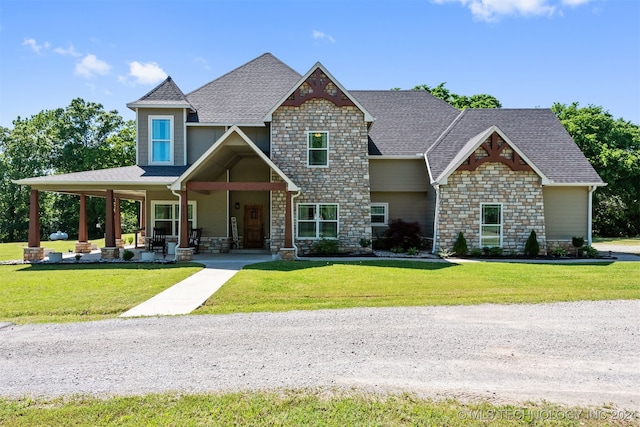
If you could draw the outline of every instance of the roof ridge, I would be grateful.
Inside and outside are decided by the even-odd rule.
[[[425,154],[428,154],[437,147],[452,130],[462,118],[465,114],[468,109],[464,109],[458,115],[451,123],[440,135],[432,145],[426,150]]]

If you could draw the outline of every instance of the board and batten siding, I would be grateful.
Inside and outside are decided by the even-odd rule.
[[[428,191],[431,187],[429,183],[429,178],[424,159],[420,157],[413,159],[377,159],[373,156],[369,156],[369,163],[370,185],[372,192],[377,191],[391,191],[424,192]]]
[[[187,126],[187,164],[193,164],[225,133],[225,126],[219,126],[203,127],[201,126]]]
[[[184,124],[185,118],[184,113],[184,109],[167,109],[139,108],[137,115],[137,157],[138,165],[144,166],[149,164],[149,116],[173,116],[174,136],[174,160],[173,165],[178,166],[184,165],[185,128]]]
[[[544,213],[547,240],[570,240],[574,236],[578,236],[587,238],[588,232],[588,200],[589,194],[588,187],[543,187]]]

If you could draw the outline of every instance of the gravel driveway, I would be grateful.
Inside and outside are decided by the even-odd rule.
[[[496,305],[332,310],[204,316],[122,319],[82,323],[10,326],[0,329],[0,396],[38,395],[53,396],[76,393],[103,394],[138,394],[170,390],[196,392],[267,388],[334,387],[386,392],[409,391],[428,397],[487,398],[498,403],[543,399],[570,404],[611,404],[638,411],[640,403],[640,301],[603,301],[530,305]]]

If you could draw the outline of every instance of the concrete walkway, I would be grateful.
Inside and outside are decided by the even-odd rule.
[[[272,259],[271,255],[225,255],[216,255],[214,259],[193,260],[205,265],[204,269],[171,287],[124,313],[119,317],[133,317],[188,314],[198,308],[226,282],[245,266],[254,263],[268,261]]]

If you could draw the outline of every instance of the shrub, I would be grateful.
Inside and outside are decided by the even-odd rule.
[[[446,258],[450,257],[455,254],[447,248],[440,248],[438,252],[438,256],[442,258]]]
[[[419,254],[419,250],[415,247],[412,247],[408,249],[407,252],[408,255],[414,256]]]
[[[467,242],[462,232],[460,231],[456,240],[453,247],[453,251],[456,255],[460,256],[464,256],[468,254],[468,249]]]
[[[130,261],[134,256],[135,255],[133,251],[126,249],[123,252],[123,253],[122,257],[124,261]]]
[[[479,257],[483,255],[483,252],[481,248],[474,248],[473,250],[472,248],[470,255],[473,257]]]
[[[524,252],[525,256],[532,258],[534,258],[538,255],[540,250],[536,235],[535,230],[532,230],[527,240],[525,245]]]
[[[317,254],[324,255],[334,255],[339,254],[339,244],[338,240],[328,239],[323,239],[313,244],[313,252]]]
[[[572,246],[574,246],[576,248],[580,248],[584,245],[585,241],[583,237],[579,237],[576,236],[572,237]]]
[[[134,240],[134,237],[133,236],[129,236],[128,238],[127,236],[127,242],[130,246],[133,242]]]
[[[567,255],[567,251],[561,247],[559,246],[555,247],[550,251],[550,253],[551,255],[555,257],[563,257]]]
[[[592,258],[597,258],[599,254],[599,251],[595,248],[591,246],[587,245],[583,247],[583,249],[587,257]]]
[[[362,248],[366,248],[370,246],[371,246],[372,242],[371,240],[363,238],[361,238],[360,241],[360,245]]]
[[[405,251],[411,247],[421,248],[422,244],[422,235],[419,223],[415,222],[409,223],[399,219],[390,221],[388,229],[383,234],[384,242],[386,247],[380,249],[389,249],[397,246],[402,247]]]
[[[503,255],[503,249],[499,247],[493,247],[489,248],[489,255],[493,257],[499,257]]]
[[[403,253],[406,251],[400,246],[395,246],[390,249],[390,251],[393,253]]]

